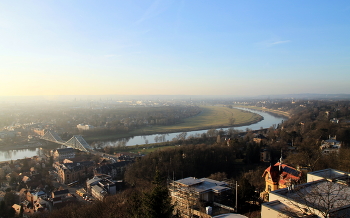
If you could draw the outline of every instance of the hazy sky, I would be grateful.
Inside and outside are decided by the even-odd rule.
[[[142,0],[137,1],[127,0],[99,1],[54,0],[36,1],[2,0],[0,4],[0,95],[89,95],[122,94],[138,95],[144,94],[185,95],[242,95],[316,93],[334,94],[339,93],[350,94],[350,0],[331,1],[327,0],[302,1],[222,0],[158,0],[154,1]]]

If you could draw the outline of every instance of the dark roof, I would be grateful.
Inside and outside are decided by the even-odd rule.
[[[82,169],[84,167],[88,167],[94,165],[94,162],[92,161],[85,161],[81,162],[67,163],[62,164],[65,166],[70,170],[78,171]]]
[[[69,190],[67,189],[63,190],[53,192],[53,193],[55,196],[64,194],[68,194],[69,192]]]
[[[267,139],[264,135],[260,134],[258,134],[253,138],[266,139]]]
[[[300,172],[295,169],[290,167],[286,165],[283,167],[283,171],[285,171],[287,173],[291,174],[296,177],[299,177],[300,176]]]
[[[55,150],[59,153],[67,153],[74,152],[74,149],[72,148],[64,148],[60,149]]]
[[[107,174],[113,170],[111,169],[121,168],[119,167],[124,167],[130,163],[132,162],[129,161],[121,161],[123,162],[118,162],[111,164],[107,164],[100,167],[96,168],[96,172],[99,173],[103,174]]]

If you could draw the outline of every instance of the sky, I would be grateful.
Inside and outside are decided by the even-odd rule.
[[[0,96],[61,95],[265,95],[310,93],[333,94],[350,94],[350,0],[329,1],[325,0],[296,1],[226,0],[126,0],[101,1],[75,0],[52,0],[42,1],[32,0],[0,1]]]

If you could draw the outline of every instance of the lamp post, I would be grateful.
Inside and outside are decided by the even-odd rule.
[[[237,214],[238,206],[238,197],[237,192],[238,194],[238,188],[237,179],[236,181],[236,198],[235,207],[236,211],[235,211]]]

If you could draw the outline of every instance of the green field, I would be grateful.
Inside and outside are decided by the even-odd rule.
[[[187,131],[205,129],[227,127],[231,127],[229,119],[231,118],[235,119],[234,126],[241,126],[247,124],[254,123],[260,120],[261,116],[257,114],[248,112],[237,109],[231,109],[227,107],[217,106],[208,106],[202,107],[202,111],[199,115],[189,118],[185,119],[183,123],[175,125],[167,126],[154,126],[140,129],[133,132],[133,133],[142,134],[163,133],[170,132]]]
[[[129,135],[124,134],[122,135],[98,136],[86,137],[86,140],[90,141],[97,140],[108,140],[130,136],[154,134],[161,133],[182,132],[198,130],[216,128],[247,125],[253,123],[259,122],[262,118],[260,115],[253,113],[233,108],[232,109],[227,107],[221,106],[201,106],[202,111],[201,113],[193,117],[185,119],[183,123],[178,124],[169,126],[155,126],[147,127],[135,130],[129,133]],[[232,117],[234,120],[234,125],[229,124]]]

